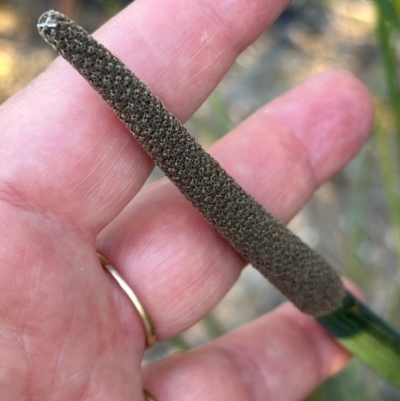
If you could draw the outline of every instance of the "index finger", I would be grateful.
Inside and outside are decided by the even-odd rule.
[[[50,69],[24,91],[5,104],[0,111],[0,127],[2,134],[0,141],[2,169],[0,173],[0,190],[3,200],[20,205],[29,205],[30,209],[41,213],[51,211],[65,217],[81,227],[91,228],[96,233],[117,215],[142,186],[153,166],[152,162],[103,101],[64,60],[57,60]],[[198,0],[189,2],[177,0],[168,3],[158,0],[138,0],[95,33],[95,37],[119,57],[157,94],[170,110],[182,120],[186,120],[205,99],[229,68],[239,53],[262,33],[287,5],[288,1],[224,1]]]

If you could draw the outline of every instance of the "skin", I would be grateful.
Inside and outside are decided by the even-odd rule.
[[[145,341],[143,327],[133,307],[111,277],[104,272],[96,256],[96,249],[105,255],[127,280],[153,319],[159,340],[173,337],[204,317],[221,299],[237,280],[244,262],[220,237],[165,178],[141,190],[154,164],[101,99],[65,61],[58,59],[35,81],[0,107],[0,400],[127,400],[143,401],[143,385],[161,401],[220,400],[245,401],[301,400],[317,385],[343,367],[350,357],[315,321],[288,304],[204,346],[184,354],[178,354],[140,370]],[[299,210],[317,187],[342,168],[359,150],[372,128],[374,111],[370,95],[356,79],[341,70],[321,73],[262,108],[208,150],[249,193],[285,223]],[[97,31],[96,38],[123,60],[182,122],[188,119],[212,91],[240,53],[271,25],[290,1],[220,0],[172,0],[166,8],[161,0],[138,0]]]

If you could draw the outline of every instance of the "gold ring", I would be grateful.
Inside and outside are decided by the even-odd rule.
[[[147,401],[157,401],[157,400],[148,390],[144,389],[143,388],[143,392],[145,397]]]
[[[153,323],[149,315],[133,291],[127,283],[119,273],[108,261],[105,257],[98,253],[98,256],[102,265],[111,275],[114,278],[133,304],[139,315],[142,321],[145,330],[146,336],[146,347],[149,348],[155,343],[156,339],[155,328]],[[154,397],[150,395],[152,397],[148,400],[153,401]]]

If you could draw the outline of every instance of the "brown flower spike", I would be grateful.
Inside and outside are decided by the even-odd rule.
[[[211,156],[207,154],[182,125],[151,92],[123,63],[97,42],[82,28],[58,12],[50,11],[40,17],[38,27],[40,35],[81,74],[111,107],[154,161],[192,204],[239,253],[257,269],[303,312],[316,316],[327,315],[341,306],[346,293],[339,276],[324,260],[279,222],[237,184]]]

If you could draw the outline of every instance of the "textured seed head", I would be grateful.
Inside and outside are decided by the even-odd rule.
[[[211,156],[207,154],[182,125],[135,75],[118,59],[77,25],[61,14],[51,11],[41,17],[38,25],[41,35],[69,62],[78,70],[113,109],[151,157],[185,196],[238,252],[268,279],[290,300],[303,312],[316,316],[327,315],[341,306],[345,294],[345,290],[337,273],[318,255],[272,216],[234,181]]]

